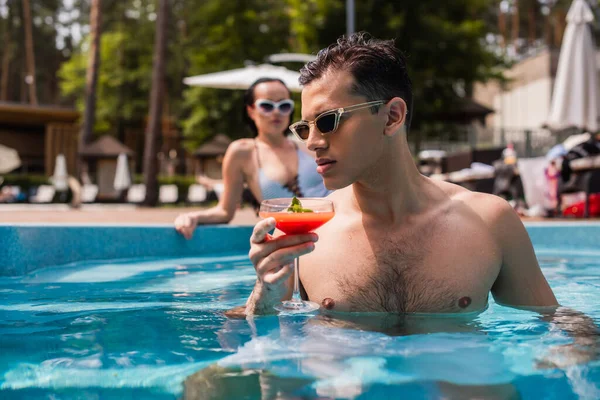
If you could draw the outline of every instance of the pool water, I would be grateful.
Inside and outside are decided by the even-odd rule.
[[[600,323],[600,252],[571,252],[551,249],[537,253],[542,268],[561,303],[590,317],[563,317],[560,325],[548,321],[537,313],[500,306],[491,299],[486,311],[466,317],[400,317],[319,315],[311,317],[271,316],[245,320],[227,319],[222,312],[244,303],[252,288],[255,275],[245,253],[219,257],[171,258],[117,260],[110,262],[80,263],[41,269],[22,277],[0,277],[0,399],[50,398],[55,399],[123,398],[167,399],[183,397],[184,381],[190,376],[187,393],[190,398],[217,398],[250,398],[284,398],[354,398],[358,399],[464,397],[479,393],[480,397],[516,393],[526,399],[600,399],[599,343],[594,324]]]

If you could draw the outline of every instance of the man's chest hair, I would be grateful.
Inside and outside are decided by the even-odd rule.
[[[358,263],[360,267],[355,266],[351,269],[354,273],[341,273],[337,275],[336,282],[337,287],[349,304],[350,311],[393,312],[425,312],[458,311],[457,300],[459,296],[454,285],[444,277],[449,271],[436,271],[431,265],[431,251],[436,251],[434,246],[425,241],[407,241],[403,243],[389,237],[376,244],[372,245],[372,254],[364,255]]]
[[[487,271],[491,271],[493,248],[486,236],[469,224],[456,225],[443,215],[439,214],[418,225],[397,231],[358,229],[346,231],[345,240],[330,244],[329,250],[322,255],[316,263],[331,273],[326,276],[341,296],[340,300],[350,311],[393,312],[460,312],[465,310],[459,306],[459,299],[466,297],[480,304],[486,301],[489,289],[489,277]],[[336,249],[331,251],[333,245]]]

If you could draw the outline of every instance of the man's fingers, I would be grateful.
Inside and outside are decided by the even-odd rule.
[[[264,242],[266,237],[268,233],[275,228],[276,222],[274,218],[268,218],[261,221],[256,224],[250,239],[250,243],[260,243]]]
[[[263,278],[263,282],[270,284],[274,284],[289,277],[293,271],[293,264],[289,264],[281,267],[279,271],[268,275]]]
[[[264,246],[267,251],[271,252],[279,249],[296,245],[301,244],[307,242],[317,242],[318,238],[317,234],[313,233],[308,234],[294,235],[286,235],[278,237],[275,239],[270,241]]]
[[[318,236],[314,232],[309,234],[295,235],[284,235],[268,241],[252,248],[249,254],[251,262],[255,265],[259,263],[261,259],[278,250],[283,248],[290,247],[309,242],[315,242],[318,240]]]
[[[315,246],[313,242],[309,242],[298,245],[277,250],[271,253],[262,260],[256,267],[257,272],[259,276],[263,276],[270,271],[292,262],[296,258],[314,251]]]

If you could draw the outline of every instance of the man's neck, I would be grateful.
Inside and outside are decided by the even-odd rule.
[[[428,182],[419,172],[411,156],[405,137],[395,139],[392,146],[390,146],[379,162],[358,181],[352,185],[353,203],[365,216],[374,220],[392,224],[402,223],[408,217],[422,211],[429,206],[430,202],[427,192]]]

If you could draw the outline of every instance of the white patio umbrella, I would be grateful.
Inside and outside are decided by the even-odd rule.
[[[66,191],[68,188],[68,176],[65,156],[62,154],[58,154],[56,158],[53,176],[52,181],[53,185],[57,191]]]
[[[0,145],[0,174],[8,173],[17,168],[21,166],[21,161],[17,151],[4,145]]]
[[[213,88],[232,89],[246,89],[255,81],[260,78],[268,77],[281,79],[291,91],[299,92],[302,88],[298,82],[299,72],[290,70],[284,67],[267,64],[261,64],[259,65],[250,65],[242,68],[218,72],[184,78],[184,83],[191,86],[197,86]]]
[[[562,43],[549,116],[546,124],[553,129],[561,129],[571,127],[576,127],[589,130],[593,132],[598,130],[598,119],[600,115],[600,96],[597,76],[598,70],[596,62],[596,49],[589,24],[594,20],[594,16],[589,6],[585,0],[574,0],[567,15],[567,25]]]
[[[116,171],[113,185],[116,191],[121,191],[126,189],[131,186],[131,180],[128,163],[128,159],[126,154],[122,153],[118,155]]]
[[[265,60],[271,63],[290,62],[298,62],[307,63],[313,61],[317,58],[316,55],[299,53],[279,53],[277,54],[269,55]]]

